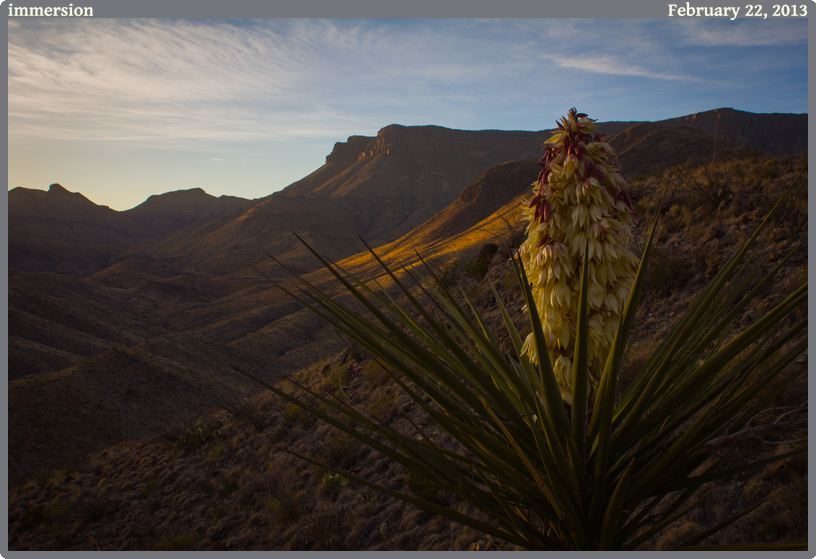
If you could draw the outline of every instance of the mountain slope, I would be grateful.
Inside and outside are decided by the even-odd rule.
[[[307,253],[291,233],[295,232],[333,259],[339,259],[358,251],[360,234],[375,246],[389,242],[411,231],[454,201],[461,191],[487,168],[505,161],[539,156],[543,142],[550,136],[546,132],[463,131],[432,126],[410,127],[392,125],[381,130],[375,138],[354,136],[344,143],[338,143],[322,167],[303,179],[272,195],[237,218],[179,232],[156,243],[142,245],[140,249],[156,257],[170,259],[181,269],[199,274],[250,276],[253,272],[243,268],[260,263],[264,267],[265,251],[290,264],[311,266]]]
[[[122,212],[123,216],[131,217],[137,220],[142,228],[151,236],[165,233],[192,225],[205,223],[222,216],[232,214],[258,203],[258,201],[231,196],[224,196],[216,197],[208,194],[201,188],[176,191],[151,196],[143,203],[129,210]]]
[[[10,242],[28,238],[33,238],[70,243],[87,243],[110,245],[132,242],[142,237],[137,221],[105,206],[98,206],[79,193],[68,192],[64,187],[55,183],[50,186],[48,192],[18,187],[8,191],[8,226]]]
[[[217,217],[229,215],[242,208],[247,208],[258,202],[230,196],[212,197],[199,188],[152,196],[135,208],[122,213],[94,203],[78,192],[74,194],[55,182],[45,191],[18,187],[8,191],[9,213],[9,242],[34,239],[74,244],[91,244],[108,246],[129,244],[193,224],[205,223]]]
[[[743,144],[751,143],[755,147],[762,147],[780,153],[796,154],[806,152],[808,143],[807,132],[808,115],[787,113],[759,114],[727,108],[721,108],[656,122],[670,126],[687,126],[712,135],[732,135],[734,140]]]

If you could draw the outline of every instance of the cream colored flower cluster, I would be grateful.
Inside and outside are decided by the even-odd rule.
[[[593,120],[573,109],[558,124],[558,131],[545,144],[545,153],[539,163],[544,167],[535,186],[535,196],[524,212],[528,237],[519,250],[529,280],[548,344],[549,356],[565,402],[572,405],[572,362],[574,355],[580,288],[580,271],[585,249],[589,251],[589,267],[588,314],[590,391],[596,388],[617,329],[638,263],[637,258],[627,247],[632,238],[630,229],[635,212],[625,189],[627,185],[610,162],[615,153],[598,132]],[[532,333],[525,341],[523,350],[535,364],[539,362]]]

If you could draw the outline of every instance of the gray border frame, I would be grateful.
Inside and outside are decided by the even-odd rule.
[[[651,0],[572,0],[568,2],[552,0],[446,0],[318,0],[234,0],[217,2],[213,0],[71,0],[75,5],[94,6],[94,17],[155,18],[287,18],[292,17],[359,18],[459,18],[463,17],[504,18],[540,17],[551,18],[668,18],[668,3],[686,4],[685,0],[658,2]],[[5,310],[2,320],[3,337],[2,354],[5,378],[8,379],[8,298],[4,300]],[[4,227],[2,233],[4,238],[2,263],[5,273],[2,278],[4,291],[8,293],[8,228]],[[67,0],[12,0],[11,4],[21,6],[68,5]],[[2,415],[3,436],[8,457],[8,382],[2,385],[6,414]],[[21,557],[24,552],[8,551],[8,529],[0,535],[0,548],[3,557]],[[693,5],[722,6],[745,5],[736,1],[707,0],[689,3]],[[83,552],[59,552],[61,557],[85,557]],[[809,61],[816,60],[816,47],[808,42]],[[4,506],[0,515],[4,526],[8,527],[8,508]],[[8,172],[8,136],[6,136],[4,158],[6,176]],[[816,524],[816,519],[810,514],[808,522],[809,539]],[[745,557],[741,552],[719,552],[717,556]],[[808,140],[813,139],[816,124],[808,122]],[[8,480],[8,464],[6,459],[0,466],[0,470]],[[8,482],[0,488],[6,504],[8,500]],[[808,552],[793,552],[790,557],[815,557]],[[629,557],[629,553],[604,553],[605,557]],[[8,215],[8,197],[3,200],[4,215]],[[343,556],[356,557],[354,552],[338,552]],[[8,26],[1,30],[8,44]],[[814,28],[808,25],[808,36],[812,38]],[[8,80],[2,85],[8,98]],[[547,556],[567,556],[567,553],[552,553]],[[0,8],[7,8],[10,0],[4,0]],[[4,62],[7,74],[9,61],[6,55]],[[252,552],[257,555],[269,556],[267,552]],[[810,486],[809,497],[813,496],[814,488]],[[701,553],[679,552],[696,556]],[[758,557],[766,554],[748,553]],[[809,72],[809,84],[814,81]],[[410,552],[396,552],[398,556]],[[816,11],[816,3],[810,7]],[[43,551],[42,555],[54,555]],[[809,385],[809,398],[812,391]]]

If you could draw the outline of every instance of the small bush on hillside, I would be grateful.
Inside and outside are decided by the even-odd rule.
[[[467,277],[477,280],[481,280],[486,274],[489,268],[490,260],[482,258],[484,259],[476,259],[465,264],[464,267],[464,272]]]
[[[458,259],[456,259],[444,265],[440,268],[438,277],[441,285],[448,289],[456,285],[459,277],[459,269],[460,263]]]
[[[234,389],[225,385],[223,385],[211,392],[210,398],[217,406],[226,411],[233,417],[254,427],[259,433],[265,429],[267,421],[267,415],[260,405],[259,401],[254,396],[246,396]]]
[[[682,285],[688,278],[690,274],[690,264],[685,257],[670,250],[661,250],[653,248],[648,270],[648,277],[650,286],[658,293],[665,295],[670,294],[673,289]]]
[[[370,381],[376,386],[382,385],[393,379],[388,372],[380,363],[374,360],[372,360],[367,363],[363,369],[363,372]]]
[[[191,429],[180,436],[176,442],[176,448],[182,450],[186,449],[192,451],[196,450],[206,443],[209,439],[215,436],[220,436],[220,429],[222,426],[221,422],[211,422],[206,425]]]
[[[336,331],[333,335],[343,348],[343,353],[353,362],[361,362],[369,355],[363,346],[356,341]]]
[[[480,280],[486,275],[493,257],[498,250],[498,246],[492,243],[485,244],[487,245],[482,246],[477,256],[474,260],[465,263],[464,268],[464,275],[475,280]]]
[[[388,423],[393,419],[397,412],[398,408],[394,394],[382,394],[368,409],[369,413],[378,419],[382,423]]]

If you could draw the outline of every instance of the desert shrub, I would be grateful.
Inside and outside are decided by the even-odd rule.
[[[504,289],[508,296],[512,297],[516,297],[521,295],[521,287],[518,282],[518,278],[512,269],[509,269],[505,274],[502,279],[502,285]]]
[[[676,251],[653,249],[649,263],[648,274],[648,285],[658,293],[666,295],[670,294],[676,287],[682,286],[689,277],[691,272],[690,264],[686,258]]]
[[[464,268],[464,273],[466,276],[475,280],[480,280],[485,276],[489,268],[490,260],[484,258],[478,259],[465,263]]]
[[[341,487],[347,486],[352,481],[341,474],[333,472],[325,472],[321,481],[323,487],[329,493]]]
[[[368,353],[363,346],[353,339],[336,331],[333,335],[338,341],[343,349],[343,353],[354,362],[361,362],[368,357]]]
[[[208,516],[217,522],[217,521],[226,516],[229,512],[229,507],[224,502],[220,502],[209,509]]]
[[[210,400],[234,418],[241,422],[248,424],[255,428],[259,433],[265,429],[267,421],[267,415],[261,407],[258,399],[250,395],[246,395],[231,387],[226,385],[222,385],[217,388],[212,389],[210,395]]]
[[[481,247],[480,251],[475,259],[464,264],[464,273],[466,277],[476,280],[481,280],[487,273],[494,254],[498,251],[498,246],[492,243],[490,243]]]
[[[791,486],[781,488],[773,492],[773,498],[755,513],[753,529],[754,535],[762,541],[776,541],[792,533],[796,536],[803,539],[807,537],[808,496],[806,483],[795,483]],[[751,496],[756,500],[767,500],[767,494],[763,496]]]
[[[347,508],[340,506],[336,503],[323,501],[303,519],[302,527],[306,542],[310,550],[319,551],[336,551],[344,549],[344,531],[347,530],[351,513]]]
[[[777,159],[773,158],[765,161],[757,170],[757,175],[759,178],[773,180],[778,179],[782,172],[782,167],[781,162]]]
[[[146,498],[153,494],[159,485],[157,480],[153,479],[148,479],[142,489],[140,493],[142,498]]]
[[[218,421],[213,421],[201,426],[189,430],[181,435],[177,440],[175,444],[177,449],[188,450],[193,451],[198,449],[213,437],[220,436],[220,430],[223,424]]]
[[[71,511],[73,515],[84,523],[88,523],[92,524],[101,520],[112,513],[116,507],[116,503],[110,500],[106,497],[98,493],[92,493],[81,498],[71,504]]]
[[[377,418],[377,420],[383,423],[387,423],[391,421],[397,413],[398,407],[396,401],[395,395],[391,393],[387,393],[380,396],[369,406],[368,410],[370,414]]]
[[[290,404],[286,406],[284,417],[285,424],[290,426],[297,423],[305,425],[311,422],[311,416],[303,410],[302,406],[295,404]]]
[[[517,249],[527,239],[526,228],[523,222],[511,223],[506,217],[502,216],[502,220],[504,224],[504,229],[500,239],[499,238],[500,243],[508,248],[511,253],[513,249]]]
[[[366,452],[365,448],[356,438],[352,437],[345,433],[339,432],[326,439],[318,441],[312,441],[313,453],[313,458],[325,464],[345,470],[355,465],[362,455]]]
[[[276,492],[274,496],[266,500],[266,509],[270,520],[274,523],[286,524],[300,519],[306,512],[302,492],[292,489],[282,489]]]
[[[443,265],[438,272],[438,277],[440,284],[446,288],[450,288],[457,284],[459,276],[460,261],[457,259]]]
[[[155,434],[154,439],[174,444],[181,438],[194,430],[197,424],[197,419],[189,415],[183,414],[177,414],[169,417],[162,421],[160,421],[155,429]]]
[[[373,385],[380,386],[392,380],[392,378],[385,368],[380,363],[375,360],[370,360],[363,369],[363,372]]]
[[[225,475],[219,477],[219,483],[223,490],[225,495],[229,496],[237,490],[239,485],[239,481],[237,477],[229,476]]]
[[[352,370],[348,363],[344,364],[337,364],[329,368],[326,377],[326,382],[335,389],[339,389],[344,387],[350,382],[352,374]]]

